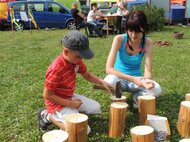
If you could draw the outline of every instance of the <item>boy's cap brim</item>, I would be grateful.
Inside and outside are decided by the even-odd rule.
[[[77,51],[80,56],[85,59],[92,59],[94,56],[94,54],[90,48],[89,48],[86,50]]]
[[[89,41],[87,37],[85,36],[80,32],[76,30],[69,32],[61,41],[61,42],[65,47],[70,49],[71,50],[77,51],[80,56],[85,59],[90,59],[94,57],[94,53],[93,52],[89,47]]]

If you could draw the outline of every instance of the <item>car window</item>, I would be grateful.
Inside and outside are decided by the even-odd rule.
[[[53,3],[48,3],[48,11],[51,12],[60,12],[61,10],[62,13],[66,13],[66,12],[60,5]]]
[[[12,7],[14,10],[15,11],[24,11],[25,9],[25,3],[17,3],[12,6]]]
[[[28,5],[30,10],[38,12],[43,12],[44,10],[44,3],[31,3],[29,4]]]

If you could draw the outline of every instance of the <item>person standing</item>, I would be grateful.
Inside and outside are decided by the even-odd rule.
[[[121,23],[122,27],[121,26],[122,30],[122,33],[126,33],[126,23],[127,15],[129,14],[129,10],[127,9],[127,5],[124,5],[124,7],[122,19],[122,25]]]
[[[115,5],[117,8],[117,34],[121,34],[122,32],[122,25],[121,27],[122,21],[124,6],[124,4],[122,0],[118,0],[116,4]]]

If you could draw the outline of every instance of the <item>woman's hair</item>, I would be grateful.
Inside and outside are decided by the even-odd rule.
[[[147,33],[149,29],[149,26],[147,22],[147,18],[143,11],[136,11],[129,13],[126,17],[126,30],[131,30],[137,32]]]

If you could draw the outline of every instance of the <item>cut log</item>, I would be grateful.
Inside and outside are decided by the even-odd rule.
[[[190,101],[190,93],[186,94],[186,98],[185,96],[186,100],[186,101]]]
[[[152,127],[144,125],[139,125],[141,126],[137,126],[135,127],[130,130],[132,139],[132,142],[154,142],[154,129]]]
[[[48,132],[47,131],[44,135],[43,133],[42,140],[44,142],[68,142],[68,133],[62,130],[53,130]]]
[[[178,142],[190,142],[190,139],[183,139]]]
[[[84,114],[78,113],[74,113],[76,114],[70,114],[66,116],[65,121],[65,128],[69,135],[69,139],[68,142],[87,142],[87,134],[88,120],[88,116]]]
[[[126,113],[128,106],[128,104],[123,102],[115,102],[111,103],[110,111],[109,126],[109,131],[108,133],[109,137],[113,138],[120,137],[124,136],[125,122],[126,117]]]
[[[180,107],[179,115],[178,118],[178,122],[177,127],[178,131],[181,136],[186,138],[190,137],[190,101],[182,101]]]
[[[147,116],[147,114],[151,114],[155,115],[156,113],[156,100],[154,96],[139,96],[138,99],[138,107],[140,122],[140,124],[146,124]]]
[[[110,100],[111,103],[116,102],[125,102],[125,104],[127,100],[126,96],[121,96],[121,98],[116,98],[116,96],[112,96],[111,95]]]

